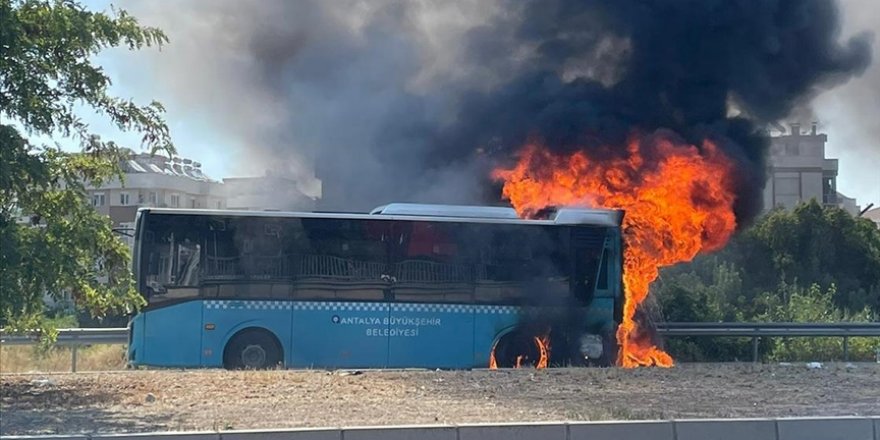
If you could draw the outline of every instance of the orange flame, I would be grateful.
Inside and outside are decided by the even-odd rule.
[[[534,337],[533,339],[539,352],[539,358],[535,366],[536,369],[540,369],[547,368],[549,364],[550,348],[550,341],[549,334],[539,337]],[[497,345],[497,341],[490,352],[489,367],[490,370],[494,370],[498,368],[495,352]],[[516,356],[513,368],[521,368],[524,360],[528,360],[528,356],[521,354]]]
[[[549,365],[550,343],[549,335],[546,335],[542,337],[535,337],[535,342],[539,349],[540,355],[538,362],[536,365],[536,369],[540,369],[545,368]]]
[[[581,206],[624,210],[624,237],[626,245],[624,260],[624,285],[625,297],[623,319],[616,333],[619,346],[618,364],[624,367],[649,366],[673,366],[673,359],[650,341],[650,336],[640,331],[634,318],[637,308],[647,298],[650,283],[658,277],[660,268],[693,259],[698,252],[717,250],[727,242],[735,229],[733,178],[733,163],[712,143],[706,140],[700,149],[691,145],[679,144],[669,139],[641,140],[634,138],[628,142],[627,157],[595,160],[586,153],[557,154],[536,145],[528,145],[520,153],[518,162],[512,169],[495,169],[492,177],[504,182],[503,197],[509,200],[521,216],[528,217],[549,206]]]

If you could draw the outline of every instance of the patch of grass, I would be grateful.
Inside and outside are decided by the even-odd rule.
[[[40,352],[33,346],[11,346],[1,345],[0,350],[0,373],[53,372],[68,372],[71,368],[71,348],[65,347],[55,347],[44,353]],[[118,345],[97,345],[86,347],[80,347],[77,352],[77,371],[93,371],[116,370],[124,369],[126,364],[126,346]]]

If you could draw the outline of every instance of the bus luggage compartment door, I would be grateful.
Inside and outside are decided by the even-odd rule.
[[[472,306],[462,304],[405,303],[392,303],[391,308],[389,326],[389,363],[391,367],[438,368],[469,368],[472,363],[474,344],[474,319]]]
[[[293,367],[368,368],[381,368],[387,366],[388,358],[388,337],[389,305],[385,302],[319,302],[296,302],[293,308],[293,338],[292,363]]]

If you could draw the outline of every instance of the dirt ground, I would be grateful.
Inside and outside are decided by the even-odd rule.
[[[835,364],[812,370],[805,365],[685,364],[672,369],[571,369],[475,371],[366,371],[362,372],[292,371],[251,372],[203,371],[136,371],[66,374],[10,374],[0,376],[0,435],[17,435],[60,433],[133,432],[168,430],[208,430],[299,427],[572,420],[799,416],[880,415],[880,363],[849,366]]]

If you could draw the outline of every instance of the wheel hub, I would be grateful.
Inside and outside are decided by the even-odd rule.
[[[267,357],[266,351],[259,345],[249,345],[242,350],[241,357],[243,365],[249,368],[260,368],[265,365]]]

